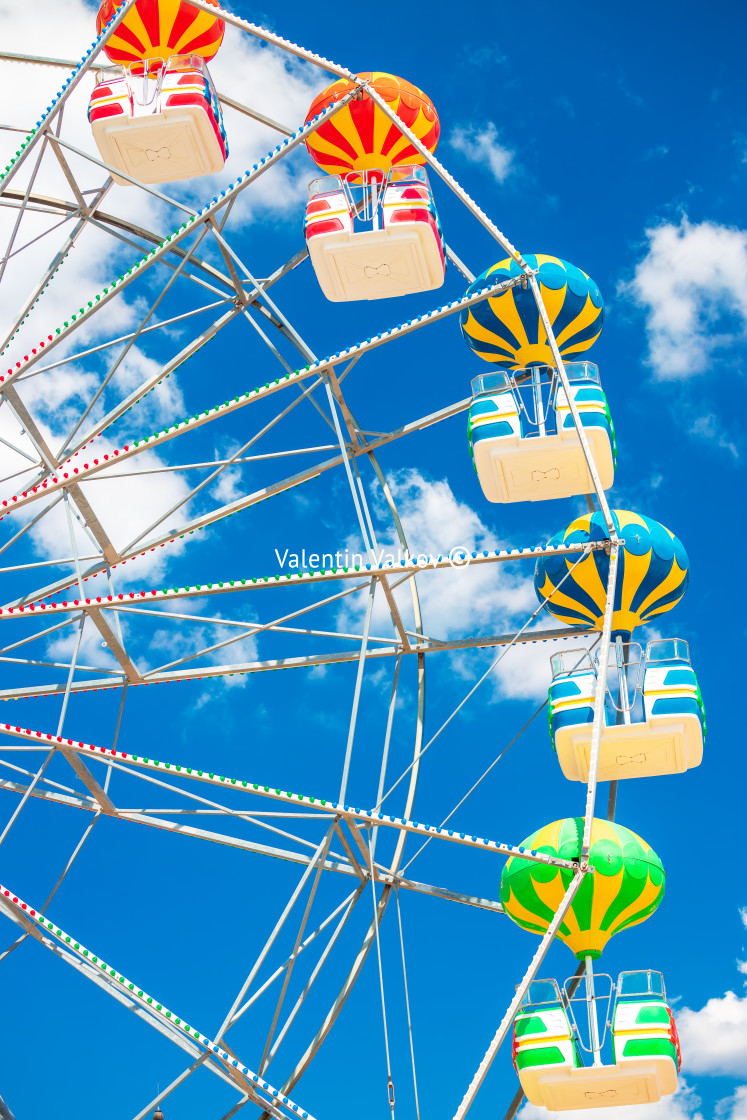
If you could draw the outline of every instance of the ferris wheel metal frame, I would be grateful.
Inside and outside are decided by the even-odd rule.
[[[74,652],[58,682],[0,689],[0,699],[58,695],[62,705],[55,733],[0,723],[2,765],[16,771],[0,785],[19,799],[0,835],[0,845],[32,796],[83,810],[93,816],[47,900],[31,902],[0,884],[0,909],[21,931],[1,960],[29,935],[181,1048],[191,1064],[135,1115],[140,1120],[202,1065],[236,1089],[240,1097],[228,1117],[250,1102],[277,1120],[311,1115],[290,1095],[332,1028],[373,947],[379,950],[379,926],[391,900],[402,888],[501,913],[500,903],[408,878],[401,867],[408,835],[566,867],[574,873],[566,894],[537,948],[454,1116],[462,1120],[473,1103],[511,1022],[586,874],[597,790],[597,775],[620,539],[584,431],[534,270],[477,204],[369,85],[351,71],[203,0],[185,2],[354,86],[308,124],[294,130],[227,96],[221,101],[284,136],[280,144],[199,211],[153,187],[129,181],[177,212],[181,224],[166,237],[104,209],[113,168],[69,143],[60,129],[65,104],[135,0],[126,0],[74,69],[0,180],[0,204],[19,211],[1,268],[14,251],[24,213],[38,211],[74,224],[1,342],[4,355],[70,250],[91,227],[147,254],[0,376],[0,400],[34,445],[37,458],[21,472],[23,490],[5,493],[13,475],[3,480],[1,517],[28,507],[25,523],[0,550],[0,555],[60,501],[64,504],[73,555],[39,565],[71,565],[65,575],[44,586],[35,586],[0,609],[0,623],[19,624],[23,638],[2,645],[0,659],[36,666],[40,660],[17,655],[23,645],[68,627],[76,633]],[[586,502],[601,511],[609,534],[607,542],[485,551],[466,557],[473,566],[535,559],[565,552],[574,563],[603,547],[610,561],[596,686],[581,860],[566,861],[486,838],[411,820],[421,758],[452,716],[424,743],[425,672],[429,654],[496,647],[501,653],[456,709],[456,713],[505,654],[517,644],[578,636],[587,630],[529,629],[544,601],[516,633],[438,641],[424,634],[416,581],[424,558],[411,556],[391,489],[375,457],[378,449],[466,410],[468,398],[386,433],[372,433],[356,422],[341,385],[357,360],[375,349],[518,284],[532,289],[595,489]],[[227,222],[236,198],[363,89],[419,153],[426,164],[521,269],[520,277],[492,285],[321,359],[313,353],[269,292],[308,256],[304,249],[258,280],[230,243]],[[47,910],[101,813],[291,861],[303,868],[301,878],[217,1033],[206,1036],[54,923]],[[316,790],[312,796],[259,785],[247,777],[218,776],[120,749],[118,732],[129,687],[349,662],[358,666],[339,794]],[[171,509],[125,547],[116,549],[80,484],[95,477],[110,477],[138,455],[290,388],[293,399],[235,454],[207,465],[216,478],[298,403],[312,404],[332,433],[330,446],[331,456],[174,527]],[[196,586],[116,592],[117,567],[338,467],[344,474],[369,563],[279,576],[234,578]],[[177,320],[152,321],[162,300],[178,277],[206,292],[209,302],[175,317],[183,324],[199,313],[218,313],[214,320],[99,420],[85,422],[122,358],[116,357],[94,399],[58,450],[53,450],[18,390],[28,377],[119,346],[128,348]],[[282,367],[277,379],[96,459],[90,444],[227,325],[240,317],[249,324]],[[371,887],[374,914],[342,988],[324,1013],[314,1037],[278,1086],[266,1080],[265,1071],[290,1021],[278,1026],[288,977],[302,949],[332,925],[321,968],[355,904]],[[224,798],[227,788],[275,804],[279,811],[316,817],[326,825],[321,842],[280,848],[117,807],[115,785],[121,771],[235,818],[243,815]],[[364,666],[382,659],[394,659],[393,681],[376,802],[366,809],[347,804],[347,786]],[[248,994],[260,967],[308,886],[309,897],[287,961],[263,986],[285,977],[264,1053],[256,1068],[244,1064],[225,1041],[225,1033],[257,998]],[[189,624],[197,619],[234,628],[234,635],[159,668],[142,672],[128,652],[119,620],[157,612],[166,603],[171,617]],[[133,332],[57,355],[51,353],[144,274],[160,264],[170,275]],[[193,598],[238,597],[300,584],[319,586],[323,599],[264,623],[196,615],[172,607]],[[190,661],[264,631],[349,640],[348,648],[262,660],[184,667]],[[113,743],[103,747],[62,735],[68,703],[74,693],[105,689],[122,691]],[[417,662],[417,722],[412,762],[387,790],[387,762],[401,664]],[[362,635],[298,629],[293,624],[321,605],[356,593],[367,597]],[[403,552],[402,562],[377,562],[377,539],[358,464],[371,464]],[[306,934],[311,901],[322,870],[349,876],[356,887],[319,927]],[[77,662],[84,625],[94,626],[120,668],[104,671]],[[33,189],[42,159],[55,160],[70,185],[72,199],[52,198]],[[56,752],[65,758],[87,792],[43,781],[45,767]],[[86,191],[77,178],[70,157],[83,158],[108,175],[97,191]],[[394,635],[387,640],[370,633],[376,592],[385,598]],[[394,859],[386,866],[375,861],[376,834],[383,827],[397,834]],[[393,592],[402,584],[410,588],[416,626],[408,630]],[[71,69],[69,61],[3,52],[0,59]],[[42,752],[46,757],[36,772],[8,762],[14,752]],[[383,801],[403,781],[406,789],[401,816],[383,813]],[[293,370],[270,337],[273,330],[295,349],[303,364]],[[93,545],[92,556],[80,556],[72,528],[76,519]],[[222,269],[196,252],[205,239],[221,254]],[[109,593],[85,596],[85,581],[106,578]],[[429,571],[451,569],[453,557],[425,557]],[[24,164],[35,160],[26,188],[12,184]],[[450,248],[447,256],[471,283],[475,277]],[[520,1089],[506,1116],[514,1116],[522,1100]]]

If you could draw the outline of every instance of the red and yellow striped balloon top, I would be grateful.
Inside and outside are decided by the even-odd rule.
[[[113,63],[126,65],[134,61],[155,58],[167,59],[174,54],[197,54],[208,60],[213,58],[222,42],[225,26],[223,21],[180,0],[137,0],[104,47],[104,51]],[[101,31],[116,12],[118,5],[116,0],[103,0],[97,15],[97,34]],[[206,0],[217,5],[217,0]]]
[[[426,161],[389,119],[375,102],[363,91],[362,97],[351,101],[307,138],[307,147],[313,161],[328,174],[343,174],[352,170],[380,168],[387,172],[392,166],[406,164],[422,164]],[[440,124],[434,105],[424,92],[405,80],[391,74],[375,72],[356,75],[360,79],[372,78],[371,85],[386,101],[394,112],[430,152],[435,152],[440,132]],[[309,109],[306,120],[310,120],[331,103],[340,99],[354,87],[348,79],[340,79],[329,86],[318,95]]]

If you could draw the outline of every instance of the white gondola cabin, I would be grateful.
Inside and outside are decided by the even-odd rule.
[[[326,177],[310,183],[304,230],[311,262],[324,295],[334,302],[380,299],[435,289],[443,285],[446,265],[444,245],[437,213],[425,170],[418,165],[396,166],[387,173],[376,169]]]
[[[532,982],[514,1020],[513,1061],[528,1102],[555,1111],[652,1103],[675,1092],[681,1060],[679,1041],[674,1018],[666,1000],[663,978],[658,971],[622,972],[614,989],[610,976],[596,973],[581,980],[582,996],[574,995],[579,979],[571,978],[561,990],[554,979]],[[603,1064],[601,1057],[610,1027],[611,1062]],[[574,1009],[585,1004],[585,1030],[580,1030]],[[603,1027],[599,1031],[598,1017],[601,1013]]]
[[[94,137],[102,159],[112,167],[143,183],[162,183],[206,175],[222,170],[228,154],[228,146],[219,102],[204,59],[198,55],[174,55],[167,60],[153,59],[108,68],[97,73],[97,83],[90,101],[88,113]],[[114,181],[125,185],[128,181],[114,174]]]
[[[566,393],[553,366],[538,366],[522,370],[481,374],[472,381],[473,400],[469,411],[468,434],[475,467],[484,495],[490,502],[503,503],[564,498],[590,493],[595,488],[577,432]],[[571,390],[603,489],[613,485],[615,464],[615,436],[606,397],[601,387],[597,365],[590,362],[567,362],[565,366]]]
[[[677,638],[652,640],[642,653],[640,644],[618,641],[610,651],[605,709],[599,756],[598,779],[602,781],[680,773],[701,764],[705,731],[705,711],[697,679],[691,665],[687,641]],[[553,679],[549,691],[550,733],[564,776],[570,780],[588,782],[594,702],[598,668],[597,658],[578,648],[552,656]]]

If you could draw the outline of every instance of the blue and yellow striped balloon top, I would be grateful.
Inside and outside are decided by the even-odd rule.
[[[683,545],[671,531],[652,519],[629,511],[613,510],[612,515],[618,534],[626,542],[619,555],[612,627],[613,634],[629,637],[635,627],[650,621],[674,607],[684,595],[689,581],[689,561]],[[577,627],[601,630],[609,569],[609,558],[603,550],[594,550],[581,561],[546,605],[546,609],[559,620]],[[571,554],[563,556],[552,555],[538,559],[535,574],[535,589],[540,600],[549,596],[579,558]],[[606,540],[608,533],[602,514],[597,512],[578,516],[565,530],[553,536],[550,545]]]
[[[464,310],[460,316],[462,332],[470,348],[483,359],[507,369],[517,369],[539,364],[555,366],[555,361],[531,289],[517,286],[495,298],[487,299]],[[601,333],[604,320],[604,304],[598,288],[588,275],[575,266],[553,256],[527,254],[525,259],[532,269],[539,269],[538,280],[544,304],[563,360],[572,360],[585,355]],[[468,295],[508,278],[520,275],[522,271],[516,261],[509,258],[496,264],[478,276],[468,289]]]

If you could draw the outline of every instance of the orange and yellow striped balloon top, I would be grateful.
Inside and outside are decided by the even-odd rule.
[[[422,164],[426,161],[389,119],[376,103],[363,91],[361,99],[354,99],[311,134],[306,142],[309,153],[318,166],[328,174],[344,174],[349,171],[379,168],[386,171],[397,165]],[[360,79],[372,78],[371,85],[402,121],[431,153],[435,151],[440,133],[440,124],[434,105],[424,92],[402,78],[386,73],[374,72],[356,75]],[[312,103],[306,118],[307,123],[331,103],[340,99],[353,88],[353,82],[341,78],[323,90]]]
[[[221,44],[225,27],[223,21],[180,0],[137,0],[104,47],[104,51],[113,63],[126,65],[134,61],[158,58],[165,60],[176,54],[197,54],[208,60],[213,58]],[[101,32],[119,6],[116,0],[103,0],[97,15],[97,33]],[[217,5],[217,0],[206,0]]]

